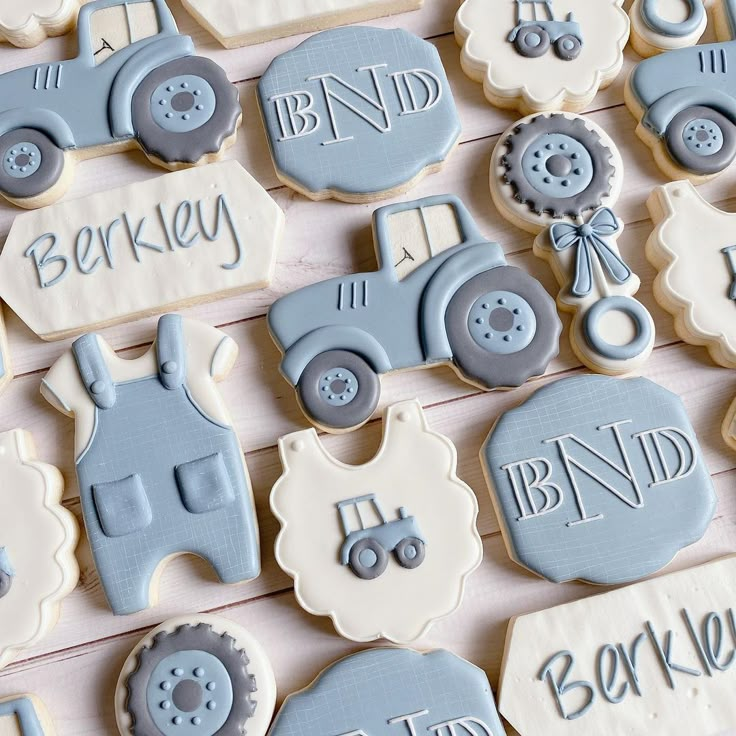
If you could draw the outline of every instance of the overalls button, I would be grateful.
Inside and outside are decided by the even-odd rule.
[[[176,362],[172,361],[166,361],[162,366],[162,371],[166,374],[172,374],[176,372],[178,367]]]
[[[90,390],[93,394],[98,395],[102,394],[105,390],[105,384],[102,380],[98,380],[91,383]]]

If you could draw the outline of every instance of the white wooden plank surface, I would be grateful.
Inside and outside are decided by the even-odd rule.
[[[221,586],[205,564],[192,558],[175,559],[163,576],[158,607],[132,617],[116,618],[107,610],[85,541],[79,547],[82,583],[66,601],[58,627],[27,656],[0,673],[0,696],[30,690],[43,697],[54,715],[60,736],[116,733],[111,696],[123,659],[142,633],[169,616],[195,611],[218,612],[252,629],[273,659],[281,698],[306,683],[332,660],[359,647],[336,636],[328,620],[307,616],[295,603],[289,578],[277,567],[272,554],[277,525],[268,508],[268,492],[281,471],[275,444],[281,434],[308,426],[297,407],[292,388],[278,375],[279,354],[267,334],[264,314],[275,297],[328,277],[376,267],[369,229],[372,206],[312,202],[278,185],[254,101],[255,82],[273,57],[301,39],[284,39],[255,47],[226,52],[188,17],[176,0],[170,1],[182,31],[193,35],[199,52],[218,61],[241,87],[245,124],[229,156],[239,159],[268,190],[287,213],[287,231],[274,282],[268,290],[191,309],[187,314],[221,327],[239,343],[242,352],[230,379],[223,385],[252,476],[260,522],[264,566],[261,578],[246,585]],[[437,625],[419,647],[447,647],[485,668],[496,685],[507,619],[513,616],[601,591],[581,584],[554,586],[527,573],[508,560],[481,473],[478,450],[497,415],[527,397],[539,381],[511,392],[483,393],[461,382],[449,368],[395,374],[384,379],[381,406],[416,395],[423,402],[433,427],[449,436],[458,447],[459,473],[477,492],[486,559],[469,584],[466,600],[458,613]],[[680,554],[668,569],[677,569],[735,551],[736,457],[720,439],[720,421],[736,391],[736,373],[712,365],[705,350],[682,344],[674,334],[671,318],[654,302],[650,289],[654,273],[644,257],[643,245],[652,227],[644,204],[652,187],[664,181],[645,146],[634,135],[635,122],[623,105],[623,80],[637,58],[628,50],[625,69],[618,81],[598,95],[588,112],[620,145],[626,166],[626,182],[617,212],[628,224],[619,244],[626,259],[642,279],[641,298],[653,314],[657,328],[656,350],[641,373],[683,396],[720,496],[718,515],[703,541]],[[555,295],[557,287],[548,268],[531,254],[532,237],[504,222],[491,204],[487,180],[490,155],[498,137],[518,116],[488,106],[479,86],[462,75],[451,25],[460,0],[427,0],[424,10],[374,22],[381,27],[401,26],[435,42],[447,69],[463,122],[462,143],[442,172],[426,179],[410,195],[453,192],[463,197],[485,234],[502,244],[511,262],[528,269]],[[6,314],[16,378],[0,399],[0,431],[19,426],[34,432],[42,459],[60,466],[67,482],[66,505],[79,516],[78,493],[73,471],[73,423],[50,408],[37,392],[42,375],[69,343],[42,343],[13,314]],[[140,153],[127,153],[80,163],[69,198],[161,175]],[[329,450],[348,462],[365,462],[376,452],[381,436],[381,422],[375,419],[359,432],[324,439]],[[0,71],[74,55],[72,35],[26,51],[0,45]],[[154,319],[105,330],[104,336],[127,356],[135,356],[151,338]],[[732,209],[736,166],[700,190],[723,208]],[[583,371],[571,353],[564,334],[560,354],[540,382]],[[0,203],[0,237],[7,235],[17,210]]]

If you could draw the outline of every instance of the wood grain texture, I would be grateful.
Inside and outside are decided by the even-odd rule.
[[[268,189],[287,215],[286,232],[273,283],[269,289],[188,310],[185,314],[222,327],[240,345],[240,358],[223,387],[245,452],[256,495],[264,563],[262,577],[246,585],[220,586],[206,564],[192,557],[175,559],[163,576],[158,607],[131,617],[113,617],[107,608],[85,541],[78,550],[83,580],[64,604],[59,625],[40,645],[0,674],[0,696],[33,690],[50,706],[60,736],[116,734],[112,705],[114,684],[126,655],[145,631],[171,616],[197,611],[222,613],[248,628],[259,638],[274,662],[280,699],[305,684],[333,660],[360,647],[336,636],[329,620],[308,616],[295,603],[290,581],[273,559],[273,540],[279,528],[268,507],[268,493],[281,471],[276,445],[279,435],[308,426],[297,406],[293,390],[278,373],[279,354],[269,337],[264,316],[270,303],[280,295],[325,278],[376,268],[369,222],[374,206],[311,202],[278,184],[254,100],[255,83],[274,55],[294,46],[299,37],[228,52],[196,25],[176,0],[170,1],[182,31],[193,35],[198,52],[219,62],[241,89],[245,124],[228,157],[236,158]],[[601,592],[578,582],[555,586],[529,574],[508,560],[477,458],[480,447],[498,414],[524,400],[540,383],[582,371],[563,334],[560,354],[544,377],[512,392],[484,393],[460,381],[448,367],[386,376],[380,408],[397,400],[419,397],[433,429],[450,437],[458,448],[459,474],[476,491],[480,505],[479,529],[484,539],[486,561],[470,579],[465,603],[455,615],[436,625],[418,647],[446,647],[484,667],[496,686],[508,617]],[[671,317],[655,304],[651,291],[654,272],[644,257],[644,244],[652,228],[644,203],[653,187],[664,182],[647,148],[634,136],[635,122],[623,105],[623,81],[638,58],[628,49],[624,71],[614,84],[596,97],[588,112],[620,146],[626,168],[624,191],[615,211],[628,224],[619,242],[623,256],[642,279],[641,299],[653,315],[658,334],[654,354],[639,372],[682,396],[713,475],[720,501],[717,516],[703,541],[679,554],[668,570],[703,562],[736,550],[736,456],[720,438],[720,422],[736,390],[736,374],[711,363],[705,350],[682,344],[674,334]],[[426,0],[423,10],[370,23],[382,27],[402,27],[433,41],[443,58],[464,125],[461,144],[440,174],[429,176],[408,197],[451,192],[463,198],[486,236],[501,243],[511,263],[527,269],[555,296],[559,289],[548,267],[531,253],[532,237],[503,221],[490,202],[488,164],[498,136],[518,115],[490,107],[479,86],[463,76],[451,25],[460,0]],[[13,315],[6,311],[12,362],[17,376],[0,399],[0,431],[19,426],[34,433],[41,459],[59,465],[67,482],[66,505],[79,516],[80,510],[73,468],[73,422],[54,411],[38,393],[41,376],[70,342],[42,343]],[[141,153],[126,153],[80,163],[68,199],[162,175]],[[381,422],[376,418],[359,432],[323,438],[328,450],[347,462],[365,462],[378,450]],[[0,46],[0,71],[68,57],[75,53],[74,36],[53,39],[29,51]],[[104,330],[103,336],[125,356],[139,355],[154,335],[154,319]],[[699,189],[703,196],[724,209],[735,209],[736,166]],[[17,210],[6,203],[0,204],[0,239],[6,237]]]

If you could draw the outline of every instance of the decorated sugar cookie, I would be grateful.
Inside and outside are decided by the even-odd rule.
[[[410,189],[423,176],[438,170],[455,147],[462,130],[450,87],[436,46],[401,29],[390,30],[368,27],[347,27],[321,32],[274,59],[258,83],[258,99],[278,179],[316,201],[330,197],[349,202],[367,202],[398,195]]]
[[[480,455],[510,557],[529,570],[556,583],[577,579],[598,584],[617,584],[637,580],[666,566],[680,549],[701,539],[715,512],[716,496],[695,433],[679,397],[645,378],[620,379],[589,375],[560,380],[544,386],[520,406],[504,414],[495,425]]]
[[[175,733],[187,736],[264,736],[272,716],[276,698],[276,685],[272,668],[266,654],[256,639],[242,627],[218,616],[195,614],[168,620],[149,633],[136,645],[123,666],[115,693],[115,713],[120,736],[156,736]]]
[[[196,20],[216,37],[223,46],[230,48],[262,43],[270,40],[287,36],[324,30],[336,26],[352,24],[388,15],[416,9],[422,6],[422,0],[249,0],[183,0],[183,5]]]
[[[470,78],[482,84],[487,98],[495,106],[518,109],[524,114],[553,110],[579,112],[589,105],[599,90],[609,85],[619,75],[623,62],[623,51],[629,36],[629,20],[620,0],[465,0],[455,17],[455,35],[462,48],[462,68]]]
[[[109,325],[267,286],[271,279],[284,224],[284,214],[262,187],[235,161],[226,161],[91,195],[16,217],[0,257],[0,294],[17,314],[43,339],[59,339]]]
[[[4,318],[3,313],[3,306],[0,302],[0,392],[2,392],[9,384],[13,377],[13,372]]]
[[[279,447],[284,472],[271,492],[271,507],[283,527],[276,543],[276,558],[282,568],[295,579],[295,593],[302,607],[314,615],[330,615],[340,635],[360,642],[382,637],[402,644],[423,636],[434,621],[455,611],[460,605],[467,576],[481,563],[483,549],[476,527],[477,501],[473,491],[456,476],[456,451],[449,439],[430,430],[418,401],[406,401],[390,407],[385,414],[382,446],[375,458],[362,466],[344,465],[329,454],[313,428],[280,438]],[[411,606],[394,605],[398,599],[413,601]]]
[[[736,557],[730,556],[695,568],[511,620],[503,662],[498,709],[521,736],[588,736],[595,733],[641,735],[685,733],[731,736],[736,719],[736,705],[733,694],[736,683],[736,617],[733,606],[733,580],[736,573]]]
[[[56,732],[50,716],[45,706],[35,695],[27,695],[13,696],[0,699],[0,735],[5,736],[55,736]]]
[[[300,289],[277,300],[269,310],[268,323],[272,336],[284,355],[280,371],[296,389],[303,412],[311,422],[329,431],[341,431],[362,425],[373,414],[380,396],[380,375],[395,370],[445,363],[451,364],[463,379],[486,389],[516,386],[543,372],[557,353],[561,326],[552,300],[540,283],[518,268],[508,266],[501,247],[484,239],[465,206],[456,196],[444,195],[382,207],[373,213],[373,230],[380,270],[335,278]]]
[[[647,203],[655,228],[647,242],[646,256],[660,272],[653,285],[656,300],[675,317],[675,328],[679,337],[690,344],[705,345],[714,361],[726,367],[736,368],[736,252],[734,236],[736,215],[722,211],[705,201],[692,184],[685,181],[678,181],[654,189]]]
[[[0,77],[0,194],[25,209],[46,206],[61,197],[71,183],[75,160],[138,147],[154,162],[171,169],[212,162],[233,142],[242,116],[237,90],[220,67],[204,57],[195,56],[191,38],[179,34],[173,17],[164,0],[96,0],[81,7],[78,26],[79,50],[77,58],[9,71]]]
[[[6,41],[16,46],[26,48],[36,46],[49,37],[63,35],[74,28],[80,6],[84,0],[25,0],[21,2],[14,0],[5,0],[0,6],[0,40]]]
[[[0,625],[0,668],[12,661],[23,651],[32,648],[56,626],[63,599],[73,591],[79,579],[79,571],[74,552],[79,536],[79,530],[74,516],[62,506],[63,480],[58,469],[37,460],[35,447],[31,435],[23,430],[13,430],[0,434],[0,476],[3,480],[0,496]]]
[[[141,356],[132,360],[121,359],[101,337],[90,333],[74,341],[72,348],[55,363],[42,381],[41,393],[57,410],[75,418],[76,469],[88,540],[106,597],[115,615],[134,613],[155,604],[159,577],[165,564],[174,556],[191,553],[208,561],[224,584],[250,580],[260,573],[258,530],[250,484],[240,445],[216,384],[228,374],[237,356],[237,344],[218,329],[170,313],[160,318],[155,343]]]
[[[322,672],[309,687],[287,697],[269,732],[270,736],[312,736],[362,734],[373,736],[397,736],[421,734],[436,736],[504,736],[505,732],[498,717],[490,685],[484,671],[446,650],[436,650],[423,653],[401,648],[376,648],[360,652],[338,661]]]
[[[631,23],[631,45],[640,56],[649,57],[665,51],[692,46],[696,44],[705,31],[707,24],[707,14],[704,0],[634,0],[629,12]]]

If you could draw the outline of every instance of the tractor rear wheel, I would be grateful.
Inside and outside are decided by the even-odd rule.
[[[0,192],[6,197],[14,200],[25,199],[41,195],[53,188],[62,177],[65,164],[65,153],[45,134],[37,130],[29,128],[20,128],[7,133],[0,137],[0,152],[2,164],[0,168]]]
[[[548,33],[541,26],[533,25],[528,25],[522,27],[518,32],[514,40],[515,47],[519,54],[525,57],[532,58],[536,58],[545,54],[548,50],[550,46],[550,38]]]
[[[306,416],[316,424],[327,429],[342,430],[353,428],[361,425],[369,418],[377,406],[380,395],[380,380],[370,365],[360,356],[352,352],[341,350],[332,350],[320,354],[311,360],[303,372],[297,386],[298,395]]]
[[[425,557],[425,544],[420,539],[412,537],[407,537],[400,541],[394,550],[394,554],[398,563],[405,569],[415,569],[421,565]]]
[[[558,354],[561,325],[554,300],[550,297],[540,283],[518,268],[505,266],[491,269],[472,278],[459,289],[450,301],[445,318],[446,330],[453,354],[453,360],[461,374],[470,381],[488,389],[519,386],[531,377],[543,374],[550,361]]]
[[[374,538],[366,537],[356,542],[351,548],[349,554],[349,564],[355,575],[364,580],[371,580],[380,577],[386,569],[388,562],[388,554],[382,545]]]

